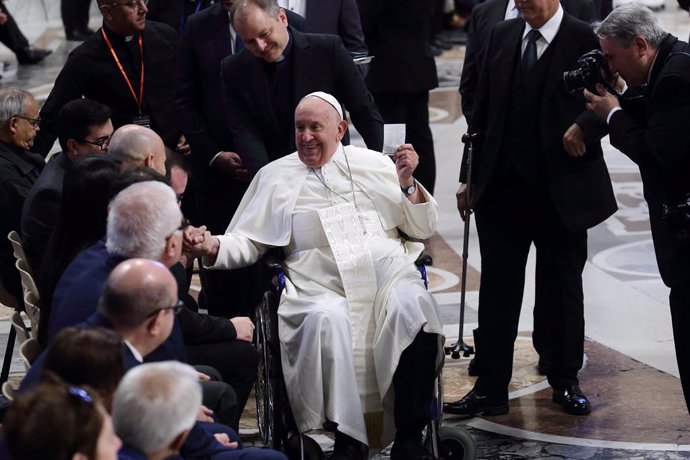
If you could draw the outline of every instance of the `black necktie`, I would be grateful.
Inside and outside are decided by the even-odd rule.
[[[243,48],[244,50],[244,45],[243,41],[239,35],[240,34],[236,34],[234,45],[234,53],[239,53]]]
[[[522,58],[522,67],[523,73],[527,73],[531,67],[535,64],[537,60],[537,56],[536,41],[541,37],[541,33],[536,29],[532,29],[527,35],[527,44],[524,52]]]

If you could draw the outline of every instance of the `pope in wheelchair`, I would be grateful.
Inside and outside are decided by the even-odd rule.
[[[337,425],[333,459],[366,459],[369,451],[365,418],[383,413],[383,441],[394,439],[391,460],[435,458],[422,444],[422,431],[430,419],[434,382],[441,365],[442,328],[437,312],[437,304],[426,290],[414,263],[424,246],[408,239],[426,239],[434,235],[437,219],[437,204],[431,195],[412,177],[419,157],[410,144],[400,145],[392,159],[378,152],[339,143],[348,128],[339,102],[330,94],[318,92],[304,96],[295,110],[295,131],[297,152],[269,163],[256,174],[225,234],[212,236],[202,227],[185,231],[186,244],[211,268],[231,269],[251,265],[272,247],[282,248],[287,279],[278,310],[282,363],[288,397],[298,429],[303,433],[328,423]]]

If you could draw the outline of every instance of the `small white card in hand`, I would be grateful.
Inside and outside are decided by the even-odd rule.
[[[405,124],[384,124],[384,133],[383,148],[382,152],[386,155],[393,157],[398,147],[405,143],[406,131]]]

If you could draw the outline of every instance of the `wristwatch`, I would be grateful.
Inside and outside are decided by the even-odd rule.
[[[416,181],[414,181],[410,186],[406,187],[401,187],[402,192],[407,196],[409,196],[415,193],[416,189]]]

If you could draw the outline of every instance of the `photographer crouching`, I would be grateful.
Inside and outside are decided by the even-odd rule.
[[[600,84],[596,84],[596,93],[585,89],[584,94],[588,102],[587,107],[608,123],[611,143],[639,166],[644,188],[644,195],[649,207],[652,234],[657,261],[664,283],[671,288],[670,301],[676,353],[685,400],[690,412],[690,289],[690,46],[663,30],[653,12],[641,5],[629,4],[615,9],[595,30],[610,71],[614,74],[618,73],[628,86],[627,90],[617,97]]]

